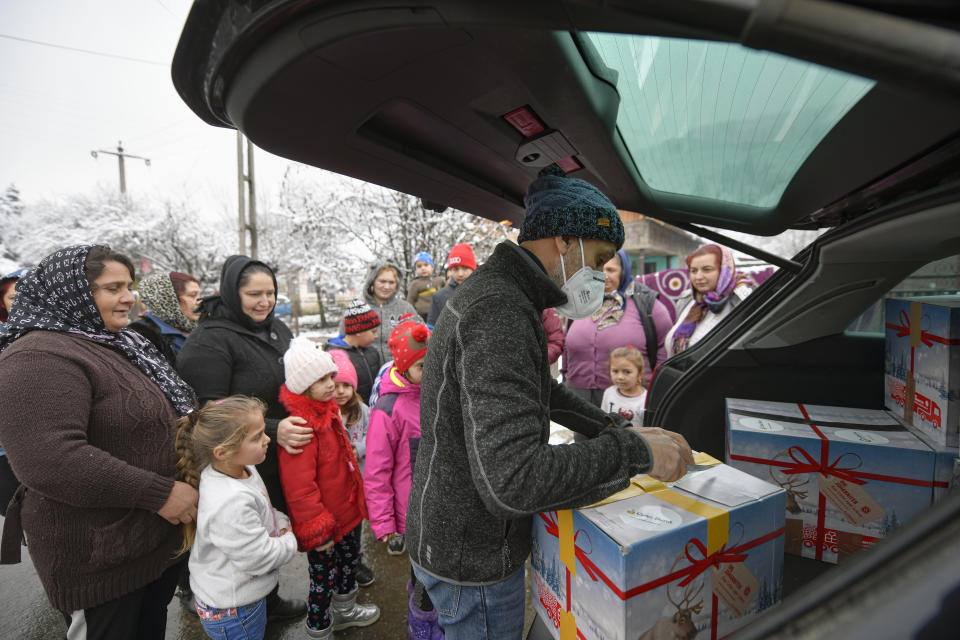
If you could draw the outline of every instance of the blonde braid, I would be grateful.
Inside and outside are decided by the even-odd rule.
[[[177,420],[177,432],[175,442],[175,448],[178,458],[175,478],[186,483],[195,488],[199,488],[200,476],[196,464],[193,448],[193,432],[200,414],[196,410]],[[183,541],[178,551],[177,556],[184,554],[191,548],[196,534],[196,523],[183,523]]]

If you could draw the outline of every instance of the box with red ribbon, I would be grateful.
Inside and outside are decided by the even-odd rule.
[[[727,398],[727,457],[730,464],[752,475],[780,485],[787,491],[785,552],[837,564],[884,537],[929,507],[934,498],[934,490],[946,488],[938,454],[886,411],[735,399]]]
[[[884,401],[887,408],[903,417],[904,422],[923,432],[939,444],[956,448],[960,439],[960,296],[885,300],[885,352]]]
[[[627,640],[659,638],[724,637],[750,622],[756,615],[779,600],[782,576],[785,493],[777,487],[712,460],[711,466],[688,473],[683,480],[667,485],[647,477],[635,478],[629,488],[599,504],[578,510],[542,513],[535,519],[532,548],[534,607],[556,639]]]

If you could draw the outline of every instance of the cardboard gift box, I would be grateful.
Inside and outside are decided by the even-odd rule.
[[[929,507],[934,498],[934,491],[947,489],[947,457],[934,451],[886,411],[735,399],[727,398],[727,458],[730,465],[779,485],[787,491],[785,548],[787,553],[837,563],[868,547]]]
[[[544,513],[535,518],[532,551],[534,608],[556,639],[631,640],[670,637],[723,637],[746,625],[763,610],[780,600],[782,574],[785,492],[774,485],[749,476],[700,453],[698,468],[669,486],[646,476],[634,478],[630,487],[598,505],[576,510]]]
[[[884,399],[885,407],[903,417],[904,421],[926,434],[937,443],[950,447],[957,447],[960,442],[960,296],[912,299],[885,299],[885,354]]]

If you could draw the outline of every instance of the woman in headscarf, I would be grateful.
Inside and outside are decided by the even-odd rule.
[[[634,280],[628,256],[622,248],[604,267],[605,279],[604,298],[600,308],[588,318],[573,321],[568,327],[562,368],[566,385],[583,398],[599,407],[605,389],[611,385],[608,362],[611,351],[616,348],[631,345],[640,351],[644,358],[643,385],[649,382],[654,366],[666,358],[663,342],[670,325],[669,313],[654,291]]]
[[[286,505],[279,478],[277,447],[282,446],[295,455],[312,437],[312,430],[301,426],[306,421],[296,416],[289,416],[279,401],[279,390],[285,379],[283,357],[293,336],[289,328],[273,314],[278,286],[273,271],[264,263],[242,255],[227,257],[221,271],[219,294],[204,298],[201,303],[198,327],[190,333],[177,358],[177,370],[194,388],[201,404],[238,394],[256,397],[267,404],[265,423],[270,442],[266,458],[258,467],[273,506],[285,513]],[[274,618],[300,615],[306,612],[306,602],[281,600],[276,589],[267,598],[268,615]]]
[[[0,335],[0,436],[22,485],[10,505],[4,524],[2,562],[19,562],[21,527],[28,537],[31,558],[51,604],[63,613],[69,625],[67,637],[126,639],[164,638],[167,611],[179,570],[175,556],[183,538],[178,525],[196,518],[197,492],[190,485],[174,480],[177,460],[174,445],[176,419],[195,408],[194,393],[150,343],[127,328],[135,269],[128,258],[102,246],[72,246],[49,255],[17,282],[17,302]]]
[[[200,288],[199,282],[192,276],[178,272],[152,274],[142,279],[138,287],[139,294],[146,311],[139,319],[130,324],[130,328],[140,333],[154,344],[171,363],[175,363],[176,357],[190,332],[196,328],[196,322],[199,317],[198,307]]]
[[[691,286],[690,290],[676,302],[677,321],[667,334],[666,347],[670,356],[682,352],[700,340],[736,307],[752,291],[751,286],[743,274],[736,272],[733,253],[727,248],[712,243],[701,247],[686,258]]]

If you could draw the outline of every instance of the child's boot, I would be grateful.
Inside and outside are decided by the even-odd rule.
[[[363,605],[356,602],[359,588],[355,586],[354,590],[347,594],[333,594],[331,603],[332,625],[333,630],[339,630],[351,627],[361,627],[371,625],[380,618],[380,608],[374,604]]]
[[[312,639],[317,640],[332,640],[333,636],[333,624],[332,622],[325,627],[325,628],[318,630],[311,629],[309,626],[305,626],[307,636]]]
[[[426,612],[418,608],[414,602],[414,597],[411,593],[408,603],[408,622],[407,631],[409,640],[444,640],[444,634],[438,622],[438,613],[436,609]]]

